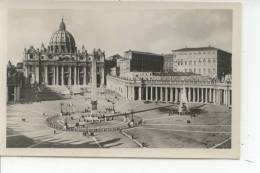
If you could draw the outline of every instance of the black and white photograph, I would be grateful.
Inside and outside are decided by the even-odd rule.
[[[55,149],[84,149],[93,150],[114,149],[115,155],[118,148],[120,152],[129,149],[134,149],[138,152],[161,149],[188,149],[197,149],[217,152],[231,151],[239,145],[239,127],[239,111],[234,115],[234,109],[238,108],[239,98],[239,76],[234,69],[239,58],[239,41],[234,42],[234,30],[239,31],[238,25],[233,24],[240,20],[234,17],[234,10],[238,8],[237,4],[212,8],[202,4],[201,8],[194,8],[165,6],[165,8],[136,8],[125,6],[121,8],[34,8],[9,8],[7,14],[7,60],[5,65],[6,73],[6,80],[2,85],[6,85],[5,100],[6,107],[4,145],[7,150],[32,149],[47,149],[55,153]],[[237,153],[227,157],[237,157]]]

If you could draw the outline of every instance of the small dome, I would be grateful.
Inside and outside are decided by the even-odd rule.
[[[62,53],[74,53],[76,50],[75,42],[74,38],[71,33],[66,30],[66,26],[63,20],[63,18],[60,24],[59,29],[59,30],[52,34],[49,44],[50,52],[57,54]]]

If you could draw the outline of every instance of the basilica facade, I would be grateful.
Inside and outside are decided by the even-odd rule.
[[[89,85],[91,82],[91,72],[93,57],[96,61],[96,78],[97,86],[99,87],[104,85],[105,78],[104,69],[105,52],[99,49],[95,49],[89,54],[83,45],[80,51],[77,47],[75,40],[72,34],[66,29],[66,26],[62,18],[62,20],[57,31],[52,34],[49,43],[47,47],[43,44],[37,49],[32,46],[28,49],[24,48],[24,59],[23,64],[24,70],[24,74],[27,83],[34,84],[55,85],[59,86],[82,85]]]

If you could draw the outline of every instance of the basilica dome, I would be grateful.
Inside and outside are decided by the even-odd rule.
[[[75,42],[74,38],[71,33],[66,30],[66,26],[63,20],[63,18],[58,29],[58,30],[52,34],[49,44],[49,49],[51,53],[59,54],[60,53],[74,53],[76,50]]]

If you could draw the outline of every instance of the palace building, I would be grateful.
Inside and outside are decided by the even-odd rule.
[[[208,46],[210,47],[208,47],[185,48],[174,50],[173,51],[173,58],[175,63],[174,70],[172,71],[191,72],[192,72],[196,74],[200,74],[204,76],[218,77],[219,79],[224,76],[227,75],[231,74],[232,68],[231,69],[232,58],[232,54],[217,48]]]
[[[75,40],[73,36],[67,29],[63,19],[62,20],[57,31],[52,34],[49,43],[46,48],[43,43],[40,49],[36,49],[32,46],[28,49],[24,49],[24,59],[23,63],[24,69],[24,75],[26,79],[27,83],[33,84],[36,83],[40,84],[61,86],[66,85],[89,85],[91,82],[91,63],[95,53],[97,56],[97,64],[96,68],[97,74],[97,86],[104,86],[105,77],[104,68],[105,52],[98,49],[93,51],[94,53],[89,54],[83,45],[80,51],[77,47]]]
[[[148,52],[144,52],[138,51],[128,50],[127,52],[126,50],[124,57],[118,60],[117,63],[118,68],[119,66],[120,72],[120,76],[123,75],[127,74],[130,72],[162,72],[163,70],[163,56],[158,54]]]
[[[107,88],[116,92],[122,96],[130,100],[137,100],[179,103],[181,100],[181,93],[183,93],[183,89],[185,89],[188,101],[195,103],[199,102],[204,103],[210,103],[224,105],[228,107],[232,107],[232,87],[231,64],[231,54],[216,48],[210,47],[205,47],[201,48],[186,48],[173,51],[173,54],[160,55],[133,51],[127,51],[125,56],[121,63],[119,63],[120,69],[120,75],[109,74],[106,79]]]

